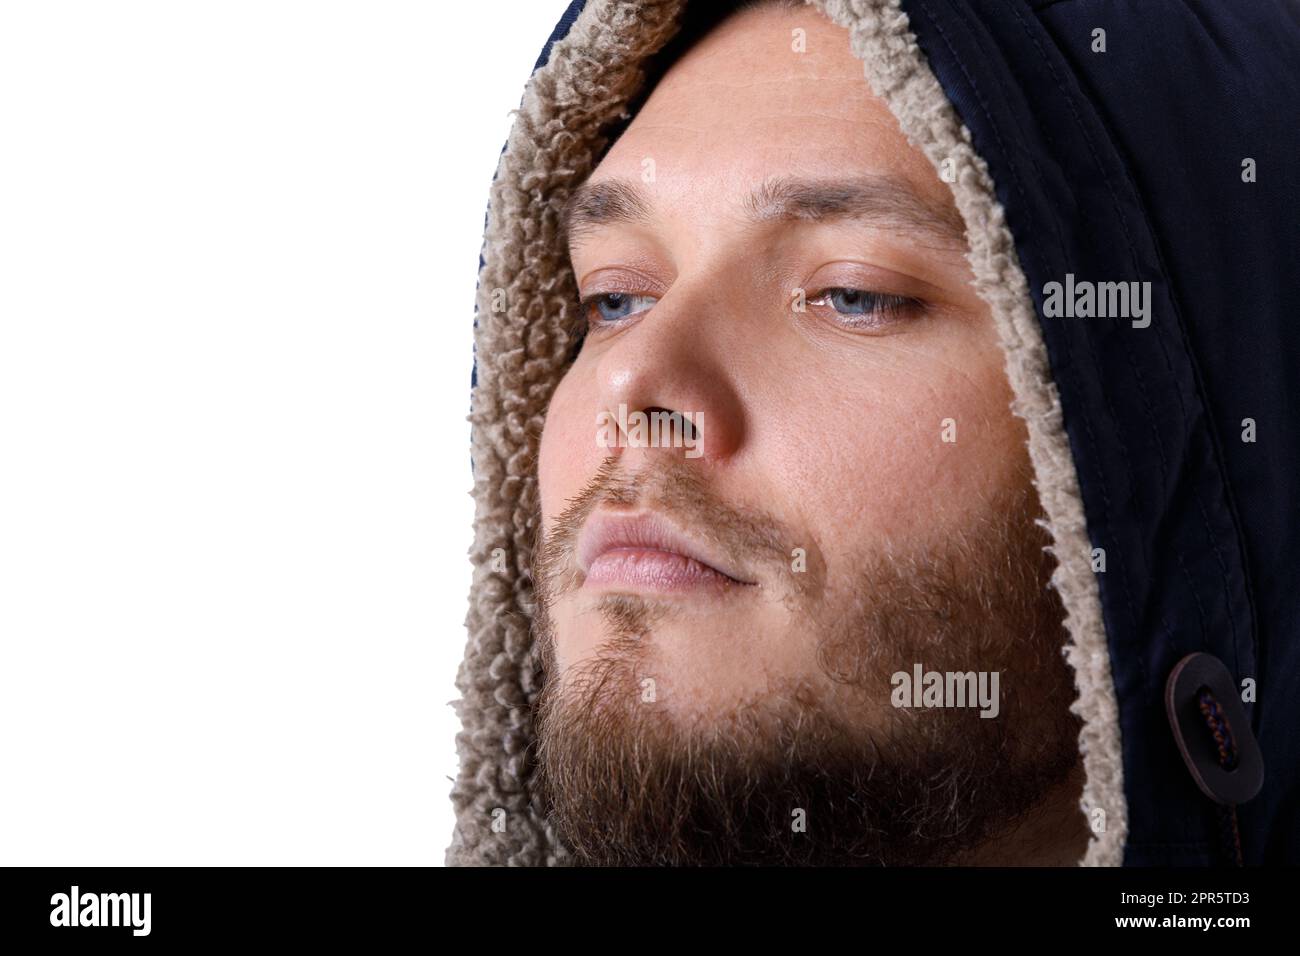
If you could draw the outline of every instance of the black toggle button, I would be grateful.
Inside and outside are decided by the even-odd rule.
[[[1166,683],[1165,696],[1166,711],[1178,747],[1191,774],[1201,791],[1218,804],[1234,806],[1252,799],[1262,787],[1264,776],[1263,759],[1233,677],[1223,663],[1213,655],[1199,651],[1184,657],[1173,669]]]

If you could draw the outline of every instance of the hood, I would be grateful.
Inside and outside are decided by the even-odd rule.
[[[1053,582],[1066,609],[1066,657],[1074,672],[1086,779],[1081,804],[1093,828],[1083,865],[1300,864],[1300,523],[1300,437],[1293,396],[1300,393],[1300,272],[1296,260],[1300,197],[1300,125],[1288,120],[1300,99],[1300,7],[1281,0],[1213,4],[1187,0],[812,0],[812,5],[846,28],[867,82],[947,183],[965,223],[976,284],[998,328],[1057,564]],[[530,641],[532,547],[541,522],[535,460],[547,403],[569,362],[577,292],[556,227],[568,192],[587,177],[649,86],[659,54],[699,7],[699,0],[576,0],[562,16],[536,63],[491,187],[477,294],[471,415],[476,520],[467,649],[457,678],[460,769],[451,793],[458,821],[445,857],[450,865],[563,865],[570,861],[532,791],[533,704],[542,684]],[[1081,318],[1069,312],[1073,280],[1150,282],[1149,323]]]

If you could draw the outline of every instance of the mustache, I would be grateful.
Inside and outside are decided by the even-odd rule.
[[[594,511],[603,505],[638,506],[664,515],[726,555],[736,565],[753,569],[760,585],[789,600],[805,599],[820,592],[825,580],[825,564],[821,549],[811,534],[796,532],[763,508],[732,504],[714,491],[698,466],[668,455],[648,460],[648,464],[635,473],[626,472],[621,456],[610,455],[601,464],[592,478],[556,518],[549,535],[538,522],[539,541],[533,552],[533,580],[540,597],[550,604],[582,585],[584,577],[575,557],[580,533]]]

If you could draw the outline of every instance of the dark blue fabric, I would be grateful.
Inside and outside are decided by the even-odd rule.
[[[1079,476],[1092,546],[1106,549],[1106,571],[1097,574],[1120,713],[1129,832],[1125,865],[1208,865],[1223,862],[1216,807],[1197,788],[1181,760],[1162,706],[1165,680],[1182,656],[1198,650],[1218,656],[1237,680],[1255,679],[1259,702],[1246,705],[1266,763],[1264,790],[1238,811],[1245,863],[1300,863],[1300,428],[1295,409],[1300,389],[1300,5],[1284,0],[1142,0],[902,0],[914,34],[992,173],[1038,312]],[[1150,281],[1153,299],[1151,327],[1134,329],[1128,319],[1044,318],[1043,287],[1070,274],[1091,281]],[[578,0],[566,11],[538,61],[542,65],[584,4]],[[1242,159],[1256,160],[1257,181],[1242,182]],[[1092,52],[1093,29],[1106,30],[1106,53]],[[1246,417],[1256,421],[1257,442],[1240,440]]]
[[[1264,754],[1264,791],[1239,810],[1246,863],[1300,863],[1300,531],[1300,436],[1294,403],[1300,381],[1300,175],[1300,7],[1280,0],[1237,2],[1074,0],[903,0],[919,43],[990,168],[1036,302],[1082,487],[1091,541],[1106,550],[1107,570],[1098,576],[1121,715],[1129,825],[1126,864],[1212,864],[1220,859],[1215,807],[1195,786],[1176,748],[1163,708],[1164,681],[1180,657],[1196,650],[1216,654],[1236,677],[1256,679],[1259,703],[1246,705]],[[1066,275],[1098,281],[1149,280],[1154,298],[1151,327],[1138,330],[1127,320],[1043,318],[1043,286]],[[1242,182],[1242,160],[1256,160],[1257,182]],[[1257,422],[1257,442],[1241,441],[1245,418]],[[1106,52],[1092,52],[1094,29],[1106,30]]]

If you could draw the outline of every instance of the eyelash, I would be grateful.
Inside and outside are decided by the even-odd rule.
[[[913,297],[884,293],[850,287],[828,286],[811,295],[805,295],[805,305],[822,305],[823,301],[837,294],[848,294],[864,298],[870,306],[864,313],[845,313],[831,307],[832,311],[846,320],[841,323],[850,328],[874,327],[908,318],[924,306],[923,302]],[[581,298],[578,304],[588,330],[614,327],[626,320],[649,310],[653,305],[616,319],[604,319],[595,317],[601,302],[615,296],[635,300],[655,297],[622,291],[597,292]],[[849,320],[856,315],[874,319],[866,322]]]

